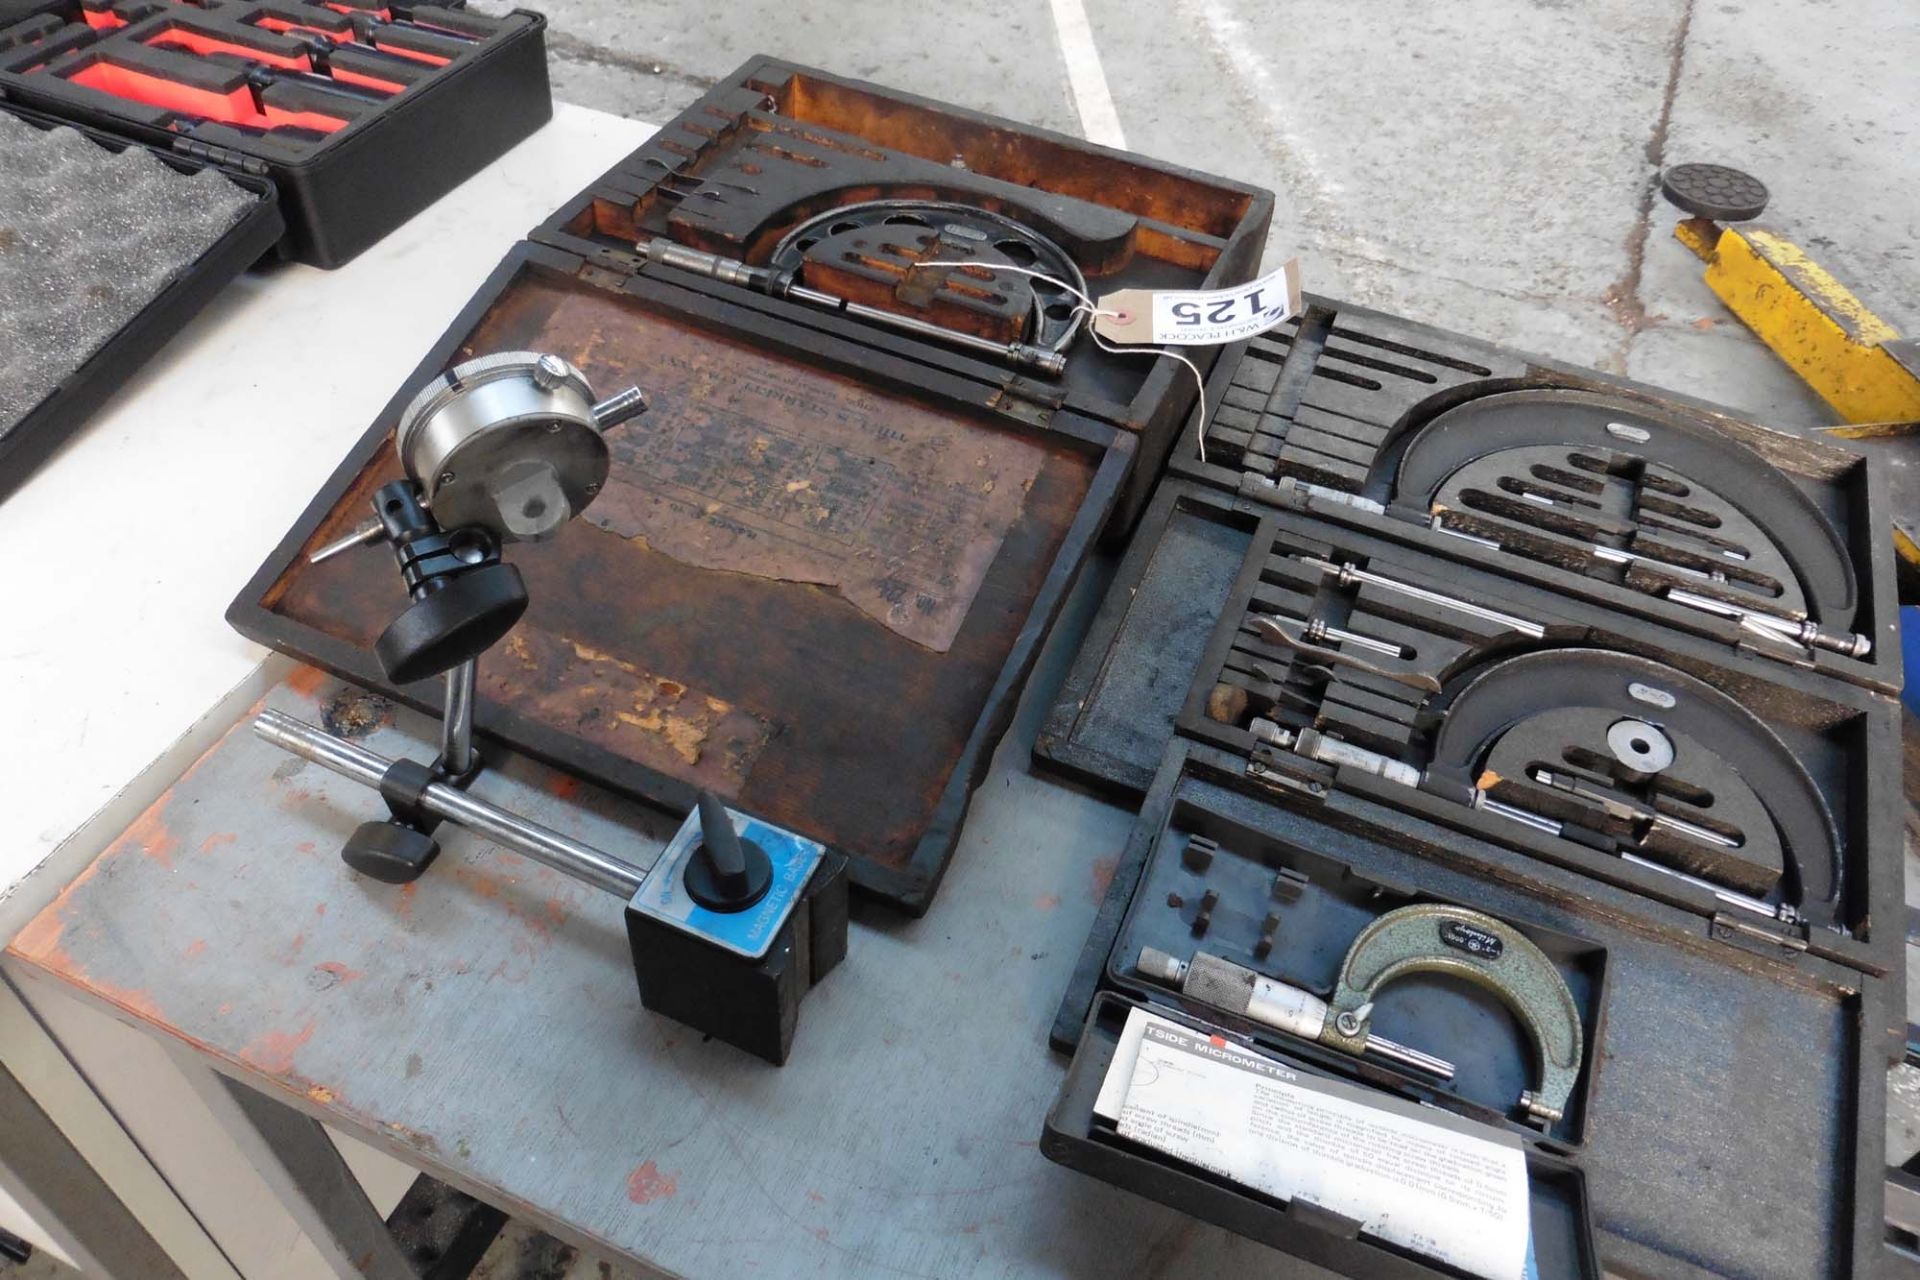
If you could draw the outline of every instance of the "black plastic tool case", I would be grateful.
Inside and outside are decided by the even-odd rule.
[[[179,172],[192,174],[213,166],[257,198],[254,208],[240,218],[196,263],[175,278],[149,305],[77,366],[54,391],[0,436],[0,499],[22,483],[42,461],[220,290],[269,250],[285,230],[273,182],[261,175],[234,171],[166,148],[147,146],[148,150]],[[118,152],[135,145],[122,136],[53,119],[37,112],[15,109],[11,113],[41,128],[70,125],[106,150]]]
[[[764,57],[750,62],[560,211],[510,256],[368,432],[228,612],[245,634],[370,686],[384,684],[367,648],[402,598],[388,556],[351,554],[308,567],[305,553],[362,522],[371,490],[397,473],[389,435],[413,388],[466,354],[518,348],[552,350],[580,364],[599,389],[638,383],[651,394],[650,412],[615,432],[613,474],[592,508],[550,544],[513,549],[534,601],[518,631],[480,663],[478,728],[510,745],[652,802],[684,810],[700,787],[850,855],[854,884],[916,913],[927,906],[956,843],[964,815],[1067,588],[1124,494],[1151,481],[1134,463],[1141,449],[1164,448],[1189,396],[1173,361],[1104,357],[1082,338],[1062,385],[917,337],[638,259],[635,236],[702,211],[742,233],[749,254],[798,219],[881,190],[926,191],[1092,223],[1127,266],[1106,268],[1115,279],[1238,280],[1257,253],[1271,199],[1260,192]],[[396,691],[437,706],[438,687]]]
[[[1551,864],[1517,869],[1505,849],[1377,807],[1336,828],[1249,780],[1238,755],[1175,740],[1157,772],[1055,1027],[1055,1045],[1076,1055],[1041,1141],[1049,1157],[1353,1276],[1452,1274],[1355,1235],[1355,1224],[1313,1209],[1270,1202],[1123,1142],[1089,1108],[1129,1001],[1253,1043],[1303,1068],[1327,1071],[1524,1133],[1502,1110],[1532,1069],[1527,1040],[1499,1003],[1476,988],[1415,976],[1382,990],[1374,1016],[1380,1033],[1460,1063],[1454,1086],[1442,1086],[1196,1007],[1140,978],[1132,966],[1141,946],[1206,951],[1325,992],[1344,943],[1371,915],[1413,901],[1438,901],[1487,911],[1523,928],[1567,977],[1588,1026],[1585,1066],[1566,1120],[1532,1137],[1536,1242],[1543,1276],[1599,1274],[1582,1241],[1587,1222],[1607,1274],[1685,1277],[1717,1275],[1790,1280],[1875,1274],[1881,1258],[1885,1075],[1903,1019],[1899,976],[1882,979],[1807,952],[1709,928],[1690,913]],[[1281,869],[1306,877],[1298,900],[1276,905],[1267,887]],[[1281,917],[1273,952],[1263,961],[1250,949],[1266,912]],[[1204,885],[1220,893],[1203,937],[1194,938],[1195,904]],[[1181,856],[1195,835],[1219,844],[1204,868]]]
[[[1786,826],[1778,840],[1801,859],[1802,922],[1792,925],[1737,907],[1687,879],[1469,806],[1441,787],[1409,787],[1361,770],[1313,764],[1266,775],[1267,785],[1335,825],[1378,807],[1440,824],[1510,850],[1514,874],[1548,861],[1695,913],[1701,924],[1775,935],[1877,975],[1898,969],[1903,941],[1898,873],[1900,783],[1898,706],[1882,695],[1685,633],[1664,633],[1583,600],[1503,577],[1496,568],[1447,563],[1392,540],[1173,480],[1162,487],[1035,749],[1041,759],[1098,785],[1138,792],[1174,733],[1236,752],[1250,772],[1261,768],[1251,722],[1281,700],[1325,734],[1437,773],[1448,716],[1478,679],[1517,658],[1656,662],[1708,687],[1707,701],[1723,694],[1747,708],[1758,754],[1737,757],[1764,793],[1737,836],[1757,846],[1769,821]],[[1310,618],[1404,647],[1409,656],[1377,664],[1411,676],[1438,676],[1436,690],[1410,688],[1343,665],[1314,693],[1293,686],[1295,655],[1251,630],[1253,617]],[[1435,588],[1545,628],[1540,638],[1374,586],[1341,588],[1309,565],[1312,559],[1357,565],[1396,581]],[[1674,810],[1709,822],[1738,821],[1730,782],[1713,803]],[[1531,677],[1543,704],[1562,691],[1547,674]],[[1762,774],[1783,755],[1799,766]],[[1770,886],[1749,895],[1781,902]]]
[[[1052,1160],[1181,1209],[1189,1214],[1345,1275],[1401,1280],[1461,1274],[1361,1232],[1359,1224],[1308,1202],[1289,1203],[1250,1193],[1205,1170],[1169,1161],[1120,1137],[1110,1122],[1094,1115],[1094,1103],[1131,1009],[1139,1008],[1211,1035],[1232,1032],[1228,1026],[1183,1014],[1176,1005],[1152,1003],[1105,990],[1096,997],[1077,1044],[1066,1081],[1042,1131],[1041,1150]],[[1528,1151],[1533,1248],[1540,1277],[1596,1279],[1602,1274],[1594,1247],[1584,1179],[1579,1167],[1540,1142]],[[1316,1070],[1309,1060],[1253,1039],[1268,1056],[1309,1075],[1343,1076],[1339,1070]]]
[[[1095,1126],[1075,1092],[1105,1069],[1121,1000],[1180,1006],[1132,968],[1143,944],[1184,955],[1197,948],[1325,991],[1330,941],[1247,884],[1288,867],[1341,912],[1429,899],[1472,907],[1603,951],[1606,993],[1586,1049],[1577,1130],[1539,1138],[1582,1178],[1599,1261],[1610,1275],[1824,1277],[1882,1274],[1886,1072],[1905,1044],[1898,649],[1883,477],[1846,447],[1775,433],[1712,406],[1320,299],[1302,320],[1226,353],[1210,381],[1206,450],[1183,438],[1035,746],[1036,762],[1142,806],[1053,1031],[1055,1046],[1078,1054],[1042,1144],[1052,1157],[1352,1275],[1392,1273],[1351,1230],[1173,1167]],[[1711,706],[1687,751],[1723,765],[1712,788],[1656,785],[1649,808],[1719,834],[1738,854],[1620,856],[1633,809],[1583,809],[1600,765],[1569,750],[1495,760],[1457,751],[1489,722],[1474,689],[1500,691],[1501,727],[1630,693],[1646,720],[1672,725]],[[1809,617],[1872,641],[1864,656],[1784,643],[1662,597],[1672,579],[1567,549],[1591,520],[1621,549],[1671,555],[1671,539],[1736,553],[1705,588],[1723,599],[1769,580],[1775,602],[1802,591]],[[1412,991],[1382,1035],[1506,1072],[1469,1101],[1499,1100],[1530,1058],[1516,1024],[1449,1014],[1466,993]],[[1402,474],[1425,426],[1504,396],[1523,413],[1452,434],[1447,460],[1478,487],[1439,491]],[[1562,388],[1614,438],[1542,444],[1560,406],[1546,391]],[[1180,857],[1192,835],[1218,840],[1211,927],[1194,939],[1194,901],[1208,879]],[[1685,471],[1635,461],[1633,449],[1669,429],[1689,442]],[[1314,1047],[1227,1021],[1220,1029],[1316,1064]],[[1806,538],[1842,566],[1839,576],[1806,575]],[[1759,868],[1727,862],[1777,846],[1791,855]],[[1277,913],[1271,964],[1248,948]],[[1379,1068],[1349,1060],[1327,1067],[1381,1079]],[[1662,678],[1632,679],[1650,661]]]
[[[541,15],[526,10],[492,18],[452,6],[408,6],[373,0],[210,0],[202,5],[153,0],[86,0],[24,19],[0,31],[0,98],[239,172],[271,177],[279,190],[287,227],[282,254],[324,268],[343,264],[537,128],[551,115]],[[250,85],[247,63],[258,64],[263,84]],[[334,87],[315,81],[322,70]]]
[[[1311,298],[1301,319],[1225,351],[1209,381],[1206,461],[1190,431],[1176,448],[1171,470],[1269,505],[1287,506],[1398,540],[1456,564],[1498,564],[1507,575],[1589,600],[1664,629],[1687,632],[1883,691],[1898,691],[1901,665],[1887,484],[1862,454],[1840,442],[1772,430],[1721,406],[1328,299]],[[1774,602],[1801,591],[1812,620],[1873,642],[1862,657],[1768,641],[1728,619],[1662,598],[1669,584],[1730,599],[1760,599],[1777,579],[1786,584]],[[1458,469],[1461,483],[1436,485],[1433,455],[1470,456],[1475,441],[1525,445],[1544,390],[1593,397],[1592,425],[1609,424],[1569,448],[1518,450]],[[1740,548],[1741,560],[1687,553],[1677,558],[1732,576],[1714,584],[1659,562],[1624,559],[1646,539],[1660,558],[1677,546]],[[1648,430],[1693,466],[1694,495],[1658,471],[1616,461],[1645,450]],[[1289,482],[1298,480],[1371,500],[1384,512],[1307,494]],[[1588,522],[1610,534],[1602,559],[1583,547]],[[1766,543],[1769,528],[1804,544],[1783,557]],[[1462,420],[1504,402],[1504,419]],[[1624,408],[1632,423],[1610,423],[1612,407]],[[1426,458],[1408,462],[1415,444],[1424,442]],[[1833,531],[1815,533],[1815,511]],[[1558,507],[1540,505],[1544,493],[1558,496]]]

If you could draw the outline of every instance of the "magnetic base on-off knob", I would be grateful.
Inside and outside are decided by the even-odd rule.
[[[732,913],[745,910],[760,901],[770,889],[772,878],[772,863],[765,851],[754,841],[741,838],[739,842],[743,866],[740,886],[733,885],[717,871],[704,845],[687,862],[683,878],[688,895],[697,903],[710,910]]]

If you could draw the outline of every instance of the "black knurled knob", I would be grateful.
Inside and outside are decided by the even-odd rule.
[[[374,651],[390,681],[405,684],[438,675],[482,654],[506,635],[528,608],[529,599],[523,579],[515,566],[499,563],[463,571],[408,607],[379,637]]]

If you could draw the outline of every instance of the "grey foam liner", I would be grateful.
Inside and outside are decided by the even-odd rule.
[[[139,146],[114,153],[72,128],[44,129],[0,112],[0,439],[4,438],[96,352],[210,250],[247,213],[258,197],[212,169],[183,174]]]

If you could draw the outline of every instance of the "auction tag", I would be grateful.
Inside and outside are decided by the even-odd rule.
[[[1127,289],[1103,296],[1098,301],[1099,313],[1095,318],[1095,332],[1112,343],[1146,345],[1217,345],[1258,335],[1299,314],[1302,309],[1299,263],[1296,257],[1265,277],[1226,289],[1203,291]]]

